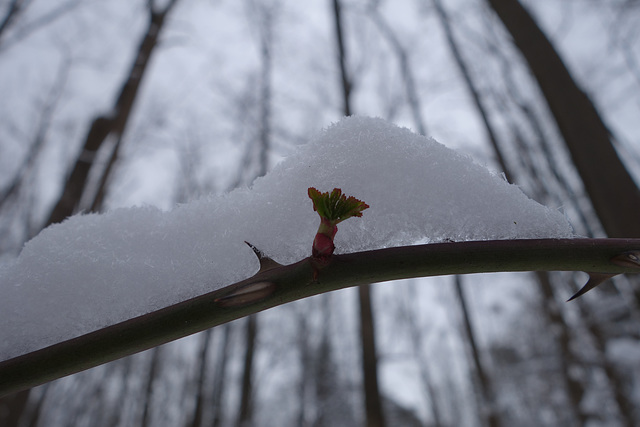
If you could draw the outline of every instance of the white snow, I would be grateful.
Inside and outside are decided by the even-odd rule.
[[[171,304],[244,279],[258,271],[257,259],[243,242],[247,240],[281,263],[295,262],[309,255],[319,220],[307,195],[307,188],[313,186],[324,192],[337,187],[371,205],[361,218],[350,219],[339,225],[336,241],[337,253],[451,239],[455,240],[572,237],[572,228],[562,214],[530,200],[520,190],[465,156],[436,142],[379,119],[351,116],[329,127],[278,165],[266,176],[255,181],[252,187],[178,206],[168,213],[149,207],[120,209],[102,214],[77,215],[45,230],[27,244],[15,262],[0,268],[0,360],[16,356]]]

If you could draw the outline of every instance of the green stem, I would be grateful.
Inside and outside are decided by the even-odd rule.
[[[520,240],[473,241],[398,247],[332,256],[317,280],[313,281],[313,269],[308,257],[296,263],[284,266],[263,261],[263,268],[251,278],[203,295],[33,352],[0,362],[0,396],[19,391],[163,344],[176,339],[279,305],[318,294],[363,284],[410,278],[454,274],[508,271],[583,271],[613,274],[640,272],[639,267],[615,265],[609,261],[621,253],[640,250],[640,239],[534,239]]]

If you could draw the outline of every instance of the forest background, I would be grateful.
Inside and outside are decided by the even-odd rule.
[[[534,1],[522,2],[562,60],[570,78],[589,97],[561,106],[572,95],[566,84],[548,88],[535,65],[556,69],[547,55],[534,60],[514,28],[535,37],[519,20],[517,0],[329,1],[234,1],[182,0],[156,1],[5,0],[0,5],[0,258],[9,260],[43,227],[78,211],[98,211],[143,204],[169,209],[177,203],[247,185],[322,128],[348,114],[379,116],[459,149],[521,186],[530,197],[565,212],[580,236],[640,237],[631,222],[636,211],[614,207],[615,200],[637,199],[638,188],[604,178],[610,172],[630,174],[637,181],[640,170],[640,4],[635,1]],[[0,425],[150,425],[159,426],[304,425],[640,425],[640,287],[624,276],[569,305],[563,302],[585,278],[577,273],[479,275],[413,280],[333,293],[290,304],[0,400]],[[577,150],[594,159],[604,192],[615,197],[604,205],[582,167],[566,120],[574,120],[586,134]],[[598,151],[603,139],[614,147],[625,168],[609,163]],[[590,127],[601,119],[604,139]],[[550,80],[565,83],[567,76],[556,74]],[[597,121],[586,104],[596,107]]]

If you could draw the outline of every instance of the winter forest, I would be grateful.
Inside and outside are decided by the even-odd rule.
[[[146,229],[144,215],[127,224],[127,207],[142,206],[146,215],[217,203],[231,190],[264,187],[268,174],[308,144],[324,142],[321,132],[347,116],[377,117],[458,150],[512,184],[572,227],[572,235],[583,237],[640,238],[640,125],[640,2],[629,0],[314,0],[0,0],[0,266],[11,265],[39,232],[77,213],[120,215],[112,234]],[[0,399],[0,426],[187,426],[630,426],[640,425],[640,276],[620,275],[572,302],[565,301],[588,280],[584,272],[535,272],[438,276],[358,286],[295,301]],[[8,312],[24,312],[45,326],[55,316],[73,325],[74,315],[50,307],[35,299],[0,308],[0,331],[16,330]],[[456,169],[429,174],[418,167],[404,169],[407,186],[395,190],[408,201],[426,178],[466,184]],[[306,244],[275,200],[288,189],[277,182],[261,216],[292,227],[284,242]],[[445,218],[462,237],[483,238],[481,227],[490,215],[476,210],[469,195],[472,222],[464,218]],[[268,223],[245,224],[240,210],[235,219],[216,226],[227,236],[245,228],[270,228]],[[95,296],[95,305],[110,313],[128,302]],[[446,196],[420,214],[445,216]],[[161,307],[163,298],[144,286],[139,291]],[[345,249],[348,226],[335,238],[338,251]],[[131,254],[148,251],[144,239],[132,246]],[[168,276],[158,273],[140,283],[168,281]],[[378,121],[346,119],[366,129]],[[371,219],[382,202],[363,197],[371,206]],[[185,263],[185,281],[199,278]],[[565,237],[568,231],[560,225],[550,236]],[[205,227],[188,230],[206,240]],[[127,253],[114,254],[126,269]],[[489,234],[513,239],[505,229]],[[251,241],[269,253],[269,242]],[[367,155],[354,150],[354,164]],[[387,175],[382,170],[377,178],[383,187]],[[189,259],[212,266],[215,260]],[[389,224],[413,221],[395,218]],[[230,275],[229,283],[245,278]]]

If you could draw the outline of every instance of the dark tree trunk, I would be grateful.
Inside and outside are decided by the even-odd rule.
[[[17,169],[16,175],[9,182],[0,192],[0,209],[8,201],[16,196],[19,192],[21,186],[25,180],[26,176],[32,173],[37,159],[44,146],[46,139],[46,135],[50,128],[54,114],[58,105],[58,102],[66,86],[71,66],[71,60],[67,59],[62,64],[58,70],[55,81],[50,90],[47,99],[42,107],[36,128],[36,132],[30,145],[29,150],[21,164]]]
[[[427,128],[422,117],[422,111],[420,99],[413,71],[410,64],[410,59],[407,50],[402,44],[394,32],[377,9],[375,4],[371,6],[371,17],[391,46],[398,61],[405,91],[405,96],[413,117],[414,124],[418,132],[422,135],[427,135]]]
[[[255,4],[258,9],[256,18],[260,36],[260,74],[259,137],[257,146],[258,156],[258,168],[255,177],[265,176],[269,168],[269,155],[271,147],[271,84],[272,62],[273,28],[273,10],[267,5]],[[258,333],[258,318],[255,314],[248,317],[245,335],[246,343],[240,407],[237,422],[237,427],[245,427],[253,424],[253,369],[256,350],[256,341]]]
[[[626,427],[631,427],[640,425],[640,417],[638,414],[638,409],[631,396],[633,380],[629,381],[628,375],[624,373],[620,373],[616,366],[616,363],[609,360],[607,356],[607,343],[609,337],[605,337],[599,325],[595,322],[591,322],[587,325],[592,337],[599,356],[601,366],[610,384],[612,393],[620,414],[620,425]],[[580,306],[581,317],[586,318],[590,315],[587,310]]]
[[[323,408],[331,408],[331,396],[337,387],[331,345],[331,338],[327,327],[321,331],[321,340],[316,351],[315,358],[313,365],[313,371],[314,379],[317,414],[312,427],[331,427],[331,422],[333,417]],[[321,296],[322,300],[322,311],[328,323],[330,317],[329,296],[325,294]]]
[[[160,11],[156,11],[153,6],[153,2],[150,2],[149,9],[150,18],[148,27],[139,46],[138,51],[127,78],[122,86],[118,97],[111,111],[107,114],[95,118],[85,139],[83,147],[73,168],[66,181],[62,194],[52,211],[45,225],[60,222],[75,212],[86,188],[88,176],[98,151],[109,136],[113,136],[119,142],[124,132],[139,91],[140,85],[159,37],[166,18],[178,0],[171,0],[165,8]]]
[[[0,38],[20,14],[22,12],[25,5],[25,0],[11,0],[8,7],[7,11],[0,21]]]
[[[0,425],[8,427],[18,426],[29,397],[29,390],[25,390],[2,398],[0,400]]]
[[[384,427],[385,425],[377,373],[377,357],[375,341],[375,332],[373,314],[370,291],[370,285],[362,285],[358,287],[360,307],[360,316],[361,336],[362,354],[363,374],[365,398],[366,422],[366,427]]]
[[[253,407],[252,397],[253,393],[253,362],[255,354],[255,346],[258,324],[256,315],[251,315],[246,320],[247,324],[246,333],[246,343],[242,383],[240,407],[238,417],[236,424],[237,427],[247,427],[252,425]]]
[[[335,22],[336,38],[338,53],[338,59],[340,70],[343,107],[343,112],[345,116],[349,116],[352,114],[351,103],[351,94],[352,84],[347,71],[347,67],[346,52],[344,40],[342,18],[340,0],[333,0],[333,9]]]
[[[377,375],[377,359],[375,343],[375,330],[369,285],[363,285],[358,288],[359,296],[363,373],[366,423],[367,427],[381,427],[385,426],[382,404]],[[351,95],[352,83],[347,70],[347,55],[345,46],[341,7],[340,0],[333,0],[333,8],[335,24],[338,59],[340,69],[343,106],[343,113],[346,117],[352,114],[351,103]]]
[[[79,203],[87,183],[87,178],[96,153],[109,134],[121,136],[124,131],[143,76],[154,48],[156,44],[166,17],[178,0],[171,0],[161,12],[154,11],[153,2],[149,3],[150,20],[148,28],[142,41],[128,77],[122,87],[118,98],[110,115],[96,118],[93,122],[82,149],[73,169],[66,182],[63,192],[46,222],[45,226],[62,221],[67,217],[73,214]],[[29,394],[29,389],[12,398],[3,398],[0,403],[11,401],[11,411],[7,414],[18,421],[24,410]],[[1,426],[7,426],[18,425],[4,421],[0,412]],[[18,12],[22,2],[16,1],[17,10],[10,10],[14,15]],[[5,19],[2,24],[6,27],[10,22]]]
[[[455,288],[462,315],[463,323],[463,328],[467,342],[471,351],[474,368],[480,393],[482,397],[481,412],[480,416],[484,418],[484,422],[487,426],[494,427],[500,426],[495,396],[490,376],[486,372],[481,360],[480,353],[475,337],[467,304],[465,295],[462,286],[462,281],[460,275],[455,275]]]
[[[425,407],[428,407],[432,418],[431,426],[436,427],[441,427],[445,425],[439,404],[440,405],[438,396],[442,394],[442,389],[437,389],[429,369],[429,359],[424,350],[425,332],[424,328],[419,324],[417,304],[419,300],[413,283],[407,289],[404,295],[407,301],[402,310],[401,317],[404,321],[404,325],[408,330],[412,354],[419,368],[421,386],[425,397]]]
[[[550,332],[554,330],[555,342],[559,348],[560,354],[557,358],[561,365],[561,374],[564,384],[566,392],[568,404],[564,411],[567,415],[565,421],[569,419],[577,421],[578,425],[585,425],[586,417],[580,405],[585,392],[584,384],[572,375],[571,376],[570,366],[584,368],[583,363],[575,358],[575,353],[571,347],[573,339],[571,330],[562,316],[561,311],[555,296],[548,272],[535,272],[542,295],[541,307],[540,309],[545,315]]]
[[[517,0],[487,0],[512,36],[514,42],[526,60],[532,73],[535,77],[561,132],[596,212],[606,232],[609,237],[640,237],[640,223],[637,219],[637,214],[640,210],[640,191],[618,156],[612,144],[610,132],[590,99],[574,80],[554,47],[522,4]]]
[[[211,427],[219,427],[222,423],[224,416],[223,406],[222,404],[223,392],[226,386],[225,378],[227,362],[228,361],[229,345],[232,329],[232,324],[225,324],[221,326],[223,335],[222,342],[219,347],[213,379],[213,395],[212,399],[213,417]]]
[[[443,5],[440,0],[432,0],[436,13],[443,28],[448,45],[454,60],[460,72],[471,97],[484,125],[488,139],[494,151],[498,164],[503,171],[508,181],[511,183],[513,178],[509,172],[504,158],[500,149],[494,129],[490,122],[488,113],[482,101],[479,91],[474,83],[466,63],[459,48],[458,43],[453,32],[448,15]]]
[[[153,391],[155,381],[160,367],[162,347],[156,347],[150,350],[151,354],[151,361],[145,390],[143,411],[141,423],[141,427],[146,427],[152,425],[150,421],[151,419],[151,414]]]
[[[211,337],[213,330],[209,329],[202,334],[202,342],[199,357],[199,367],[196,380],[196,389],[195,393],[196,397],[196,403],[193,417],[190,424],[191,427],[200,427],[204,425],[203,418],[205,403],[205,384],[207,369],[207,363],[209,352]]]

